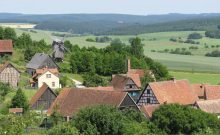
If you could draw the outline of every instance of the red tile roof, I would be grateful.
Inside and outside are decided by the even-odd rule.
[[[157,99],[160,104],[169,103],[178,103],[183,105],[187,105],[194,104],[198,99],[198,97],[194,90],[192,88],[190,84],[187,80],[173,80],[169,81],[155,82],[149,83],[149,85]]]
[[[145,105],[141,106],[140,110],[143,112],[146,117],[151,118],[152,118],[152,115],[154,111],[158,108],[159,108],[160,105],[159,104],[156,104],[152,105]]]
[[[9,113],[23,113],[23,108],[9,108]]]
[[[209,100],[197,101],[196,104],[197,107],[202,110],[209,113],[215,113],[220,114],[220,99],[215,99],[217,100]]]
[[[205,85],[205,96],[207,100],[220,99],[220,85]]]
[[[205,85],[203,84],[193,84],[191,85],[198,97],[205,97]]]
[[[12,40],[0,40],[0,53],[3,52],[13,52],[13,47]]]
[[[119,107],[122,102],[127,94],[126,92],[111,91],[95,90],[88,89],[72,88],[64,88],[60,93],[48,111],[48,115],[51,115],[56,108],[58,110],[56,111],[62,115],[62,116],[67,117],[65,116],[70,116],[70,117],[77,113],[81,108],[92,106],[104,104],[107,105],[111,105]]]
[[[30,102],[30,105],[33,106],[36,102],[42,95],[43,93],[44,95],[44,92],[50,87],[45,83],[43,83],[43,85],[41,87],[35,94],[32,98]],[[49,89],[55,94],[56,95],[53,91],[54,90]]]
[[[113,86],[100,86],[96,87],[86,87],[89,89],[98,90],[102,90],[111,91],[115,90]]]

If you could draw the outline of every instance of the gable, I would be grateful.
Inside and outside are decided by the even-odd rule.
[[[136,104],[133,99],[128,95],[130,94],[126,94],[125,98],[123,100],[120,105],[120,108],[124,108],[131,107],[135,109],[138,109],[139,110]]]
[[[159,103],[153,91],[149,85],[145,88],[145,89],[140,96],[140,97],[137,103],[139,107],[141,105],[154,104],[159,104]],[[148,99],[150,101],[148,104]]]
[[[46,71],[46,72],[39,76],[38,79],[42,79],[46,78],[47,74],[50,74],[52,76],[49,78],[46,79],[52,79],[50,78],[55,79],[59,79],[59,77],[58,77],[49,71]]]

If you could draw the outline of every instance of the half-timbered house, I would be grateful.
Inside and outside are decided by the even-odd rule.
[[[113,91],[98,90],[90,89],[70,88],[64,88],[60,93],[48,111],[48,115],[51,115],[54,111],[56,108],[56,111],[62,115],[62,116],[67,118],[72,117],[81,109],[87,107],[89,107],[99,105],[111,105],[117,107],[121,109],[129,107],[139,110],[139,109],[135,102],[130,96],[127,92]]]
[[[30,105],[31,109],[35,110],[42,111],[46,112],[48,109],[52,104],[56,98],[57,96],[53,90],[52,90],[45,82],[42,86],[35,94],[32,98],[30,102]]]
[[[149,85],[147,85],[145,89],[140,96],[138,101],[137,103],[139,106],[153,104],[162,104],[177,103],[183,105],[192,105],[199,99],[193,88],[191,87],[190,83],[186,80],[176,80],[174,79],[169,81],[155,82],[149,83]]]
[[[128,92],[131,97],[136,101],[140,93],[141,89],[140,90],[141,86],[139,75],[135,74],[131,74],[133,75],[114,75],[112,79],[111,84],[115,91],[116,90],[122,91],[124,92]]]
[[[13,87],[17,87],[20,80],[20,71],[16,68],[10,63],[8,62],[6,62],[2,65],[0,65],[0,82],[11,85]]]

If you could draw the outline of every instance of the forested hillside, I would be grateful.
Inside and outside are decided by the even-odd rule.
[[[113,34],[117,35],[132,34],[136,34],[154,32],[168,31],[189,30],[209,30],[215,28],[219,23],[219,18],[220,14],[176,14],[154,15],[148,15],[144,16],[136,15],[112,14],[58,14],[46,15],[16,14],[12,14],[4,13],[0,15],[0,23],[33,23],[37,24],[36,28],[39,29],[65,32],[70,31],[76,34],[87,34],[104,35]]]

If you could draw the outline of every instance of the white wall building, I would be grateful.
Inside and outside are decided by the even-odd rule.
[[[54,89],[61,88],[60,81],[59,82],[59,77],[55,75],[49,71],[46,72],[42,74],[42,75],[38,77],[38,85],[39,89],[43,84],[44,83],[46,83],[50,88]]]

